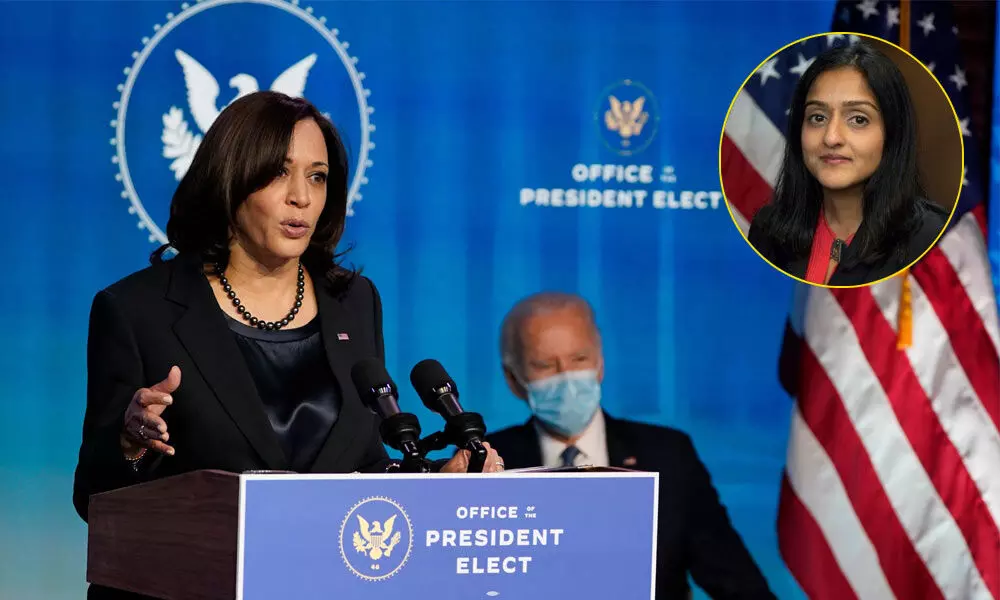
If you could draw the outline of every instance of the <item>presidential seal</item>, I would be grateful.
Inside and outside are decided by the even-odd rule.
[[[660,116],[655,98],[650,90],[640,83],[628,78],[609,87],[602,93],[599,105],[594,117],[602,139],[609,149],[622,156],[630,156],[643,151],[650,145],[656,135]]]
[[[367,581],[378,581],[388,579],[397,573],[407,561],[412,550],[413,528],[406,513],[398,503],[382,496],[368,498],[356,504],[347,514],[342,523],[339,536],[340,553],[347,567],[358,577]]]
[[[325,17],[315,15],[312,6],[301,7],[299,0],[203,0],[181,4],[179,13],[168,13],[164,22],[154,24],[152,37],[142,37],[142,49],[132,53],[133,63],[122,71],[127,79],[117,87],[121,97],[113,104],[117,117],[110,122],[116,136],[109,141],[116,149],[111,161],[117,165],[116,179],[122,183],[121,197],[129,201],[129,212],[137,217],[139,229],[147,231],[149,241],[159,245],[167,242],[164,231],[174,190],[188,169],[202,139],[220,112],[234,100],[264,88],[296,97],[306,97],[328,116],[344,137],[345,146],[354,151],[346,214],[353,215],[353,203],[362,199],[358,189],[367,182],[365,172],[371,165],[373,108],[367,103],[371,92],[364,86],[365,74],[357,70],[358,59],[348,54],[349,44],[340,38],[339,30],[328,28]]]

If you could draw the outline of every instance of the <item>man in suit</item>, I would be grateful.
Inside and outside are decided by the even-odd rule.
[[[733,527],[706,470],[687,435],[674,429],[613,418],[601,408],[601,384],[604,375],[600,336],[591,306],[579,296],[557,293],[540,293],[519,301],[505,318],[501,330],[501,353],[506,381],[514,395],[528,403],[533,415],[529,422],[492,433],[487,439],[504,458],[508,469],[542,466],[553,467],[579,465],[609,466],[660,472],[657,584],[657,599],[690,598],[687,574],[714,599],[774,599],[767,583]]]

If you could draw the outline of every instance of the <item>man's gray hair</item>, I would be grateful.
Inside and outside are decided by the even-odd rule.
[[[548,291],[534,294],[526,297],[517,302],[505,316],[501,326],[500,351],[503,365],[519,375],[523,372],[523,347],[521,335],[524,324],[528,319],[536,315],[569,307],[576,307],[587,316],[596,340],[600,344],[600,336],[593,308],[582,296],[569,293]]]

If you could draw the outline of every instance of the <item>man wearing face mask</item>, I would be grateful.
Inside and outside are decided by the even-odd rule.
[[[505,317],[501,331],[501,353],[506,381],[513,394],[527,402],[533,416],[527,423],[488,434],[488,440],[504,458],[507,469],[535,467],[608,466],[660,472],[656,589],[658,599],[691,598],[688,575],[714,599],[775,599],[765,580],[734,528],[688,436],[678,430],[614,418],[601,408],[601,384],[605,375],[600,336],[590,304],[576,295],[548,292],[532,295],[518,302]]]

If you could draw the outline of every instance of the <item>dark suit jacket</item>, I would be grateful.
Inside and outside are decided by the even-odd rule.
[[[97,294],[92,305],[88,343],[87,405],[73,495],[74,506],[86,521],[90,495],[154,479],[201,469],[219,469],[238,473],[247,470],[288,470],[288,464],[240,350],[198,262],[180,257],[130,275]],[[380,298],[372,282],[360,276],[337,295],[321,276],[314,279],[324,346],[343,401],[338,419],[309,471],[315,472],[383,471],[389,462],[378,431],[379,421],[362,403],[350,380],[350,370],[357,361],[368,356],[384,359]],[[137,474],[123,457],[119,442],[124,413],[135,391],[164,379],[173,364],[181,368],[181,384],[164,414],[175,456],[146,456]],[[137,597],[92,586],[88,598],[132,598]],[[349,340],[338,340],[339,333],[348,333]]]
[[[689,571],[697,584],[715,599],[774,599],[767,583],[733,527],[706,470],[687,435],[674,429],[613,418],[605,414],[607,442],[610,466],[658,472],[660,477],[656,586],[657,600],[687,599],[691,590],[686,578]],[[530,422],[488,434],[488,441],[503,457],[507,469],[542,466],[541,447],[534,425]]]
[[[947,222],[949,213],[933,202],[921,199],[917,201],[921,216],[915,227],[908,232],[905,242],[906,248],[902,259],[888,256],[873,264],[857,264],[849,268],[837,267],[827,284],[833,286],[869,284],[893,275],[906,267],[922,255],[935,241]],[[809,257],[787,257],[761,229],[760,222],[770,217],[774,206],[766,205],[759,210],[754,217],[747,236],[748,242],[760,253],[777,267],[789,274],[805,280]],[[849,245],[844,251],[841,263],[850,258],[857,249]]]
[[[87,405],[74,489],[74,505],[86,521],[89,495],[157,478],[202,469],[219,469],[238,473],[247,470],[288,470],[287,460],[269,421],[251,375],[208,282],[196,261],[179,257],[132,274],[97,294],[92,305],[88,343]],[[356,276],[348,288],[335,296],[323,277],[314,278],[324,346],[343,400],[341,412],[310,472],[346,472],[384,469],[388,458],[378,432],[379,420],[363,405],[351,381],[350,370],[357,361],[370,356],[384,359],[380,297],[367,278]],[[163,380],[173,364],[181,368],[181,383],[163,417],[168,423],[171,444],[176,450],[175,456],[155,456],[136,474],[123,457],[119,443],[124,413],[135,391]],[[337,339],[339,332],[348,334],[348,340]]]

